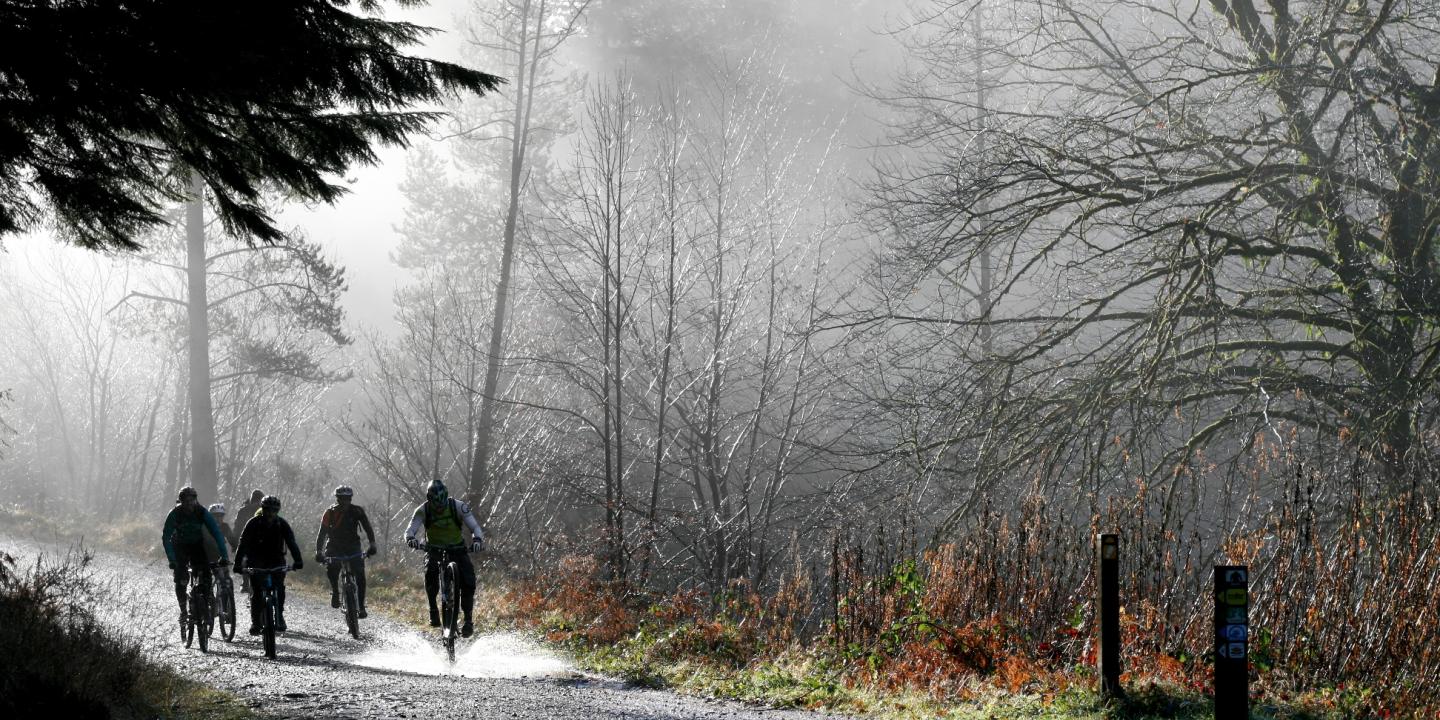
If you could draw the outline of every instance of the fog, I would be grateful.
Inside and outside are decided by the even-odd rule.
[[[895,2],[875,1],[486,0],[389,11],[436,30],[423,52],[507,77],[498,93],[451,98],[430,130],[340,179],[351,192],[330,206],[272,202],[292,242],[255,247],[207,227],[208,336],[187,331],[184,207],[136,253],[99,254],[68,247],[58,232],[3,238],[0,500],[18,505],[159,517],[184,484],[231,504],[256,487],[287,497],[287,514],[311,518],[342,480],[385,514],[388,534],[435,480],[470,502],[499,547],[538,566],[563,548],[600,558],[608,573],[669,587],[723,588],[738,577],[763,587],[850,528],[897,522],[934,544],[1041,499],[1082,538],[1093,523],[1156,519],[1174,533],[1201,538],[1186,557],[1210,558],[1288,492],[1295,468],[1364,467],[1366,493],[1394,498],[1430,460],[1436,366],[1429,245],[1396,229],[1411,107],[1401,100],[1354,126],[1382,78],[1408,83],[1435,47],[1435,20],[1422,13],[1390,18],[1374,33],[1408,52],[1363,54],[1352,86],[1275,88],[1260,63],[1262,39],[1203,3]],[[1356,10],[1328,15],[1306,4],[1316,26],[1353,35]],[[1161,487],[1168,505],[1118,512]],[[1335,500],[1342,485],[1327,474],[1319,496]],[[205,345],[209,377],[186,363]],[[1324,45],[1328,29],[1293,40]]]

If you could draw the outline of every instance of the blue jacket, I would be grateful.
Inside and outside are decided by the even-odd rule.
[[[205,507],[197,504],[194,512],[187,512],[182,503],[177,503],[167,515],[162,532],[162,544],[168,559],[172,563],[176,562],[175,544],[188,545],[202,543],[202,532],[208,531],[213,537],[222,557],[228,557],[228,550],[225,538],[217,522]]]

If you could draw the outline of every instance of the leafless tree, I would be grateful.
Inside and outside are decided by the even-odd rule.
[[[856,322],[897,332],[924,370],[904,377],[937,430],[910,438],[903,452],[946,461],[979,498],[1026,477],[1094,494],[1121,477],[1168,478],[1198,458],[1239,464],[1263,437],[1317,453],[1337,442],[1383,463],[1395,479],[1428,464],[1437,364],[1434,238],[1437,187],[1433,56],[1440,30],[1434,7],[1408,2],[1093,2],[1038,0],[1004,5],[967,0],[926,4],[908,35],[918,66],[888,96],[912,122],[899,137],[916,152],[882,167],[874,186],[875,210],[894,229],[882,267],[888,290]],[[976,42],[974,19],[979,12],[1003,13],[1001,41]],[[963,289],[993,258],[993,298],[980,303]],[[972,72],[983,61],[990,94],[978,98]]]

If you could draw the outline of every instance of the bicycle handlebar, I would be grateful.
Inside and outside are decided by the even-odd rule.
[[[429,551],[446,552],[459,550],[469,552],[471,547],[464,543],[457,544],[437,545],[426,543],[420,543],[413,549],[424,551]]]
[[[367,554],[363,552],[359,552],[351,555],[341,556],[325,556],[324,561],[327,564],[331,564],[337,562],[344,562],[362,558]]]
[[[258,568],[248,567],[243,569],[242,572],[247,575],[264,574],[283,572],[287,572],[293,570],[293,566],[289,564],[272,568]]]

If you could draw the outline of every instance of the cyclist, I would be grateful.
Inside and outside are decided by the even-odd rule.
[[[254,489],[249,500],[241,505],[237,514],[237,525],[242,529],[251,517],[259,514],[265,493],[259,489]]]
[[[315,542],[317,562],[324,563],[326,556],[337,557],[353,555],[360,552],[359,533],[362,529],[370,541],[364,555],[373,556],[377,552],[375,534],[363,507],[353,504],[353,489],[347,485],[339,485],[335,490],[336,504],[324,511]],[[366,578],[363,558],[352,561],[352,570],[355,575],[359,601],[358,617],[365,618]],[[331,598],[332,609],[340,607],[338,580],[341,563],[330,563],[326,569],[332,593]]]
[[[241,532],[248,521],[260,512],[262,499],[266,495],[261,489],[253,489],[250,500],[242,504],[237,513],[235,525]],[[250,577],[247,575],[242,577],[241,593],[248,593]]]
[[[287,521],[279,515],[281,500],[274,496],[265,496],[262,501],[260,514],[249,519],[241,533],[239,545],[235,558],[235,573],[241,573],[247,567],[269,568],[284,565],[284,552],[288,548],[295,572],[303,569],[303,559],[291,528]],[[284,573],[275,573],[272,580],[276,585],[277,609],[276,630],[283,633],[287,629],[284,614],[285,598]],[[259,593],[252,593],[250,600],[252,623],[248,634],[257,635],[261,634],[262,600]]]
[[[471,550],[477,552],[483,548],[483,532],[466,503],[449,497],[447,487],[437,479],[427,486],[427,500],[415,512],[405,534],[407,544],[414,549],[421,545],[415,536],[422,526],[425,530],[428,545],[463,545],[463,526],[468,526],[472,534]],[[458,566],[461,602],[464,619],[461,635],[468,638],[473,632],[472,616],[473,599],[476,582],[473,564],[465,553],[454,554]],[[441,625],[436,599],[438,591],[440,566],[445,554],[433,550],[428,552],[425,574],[425,586],[429,606],[431,626],[437,627]]]
[[[238,547],[237,537],[232,527],[226,520],[226,506],[222,503],[216,503],[209,506],[208,511],[216,520],[230,548]]]
[[[166,517],[162,532],[162,544],[173,572],[175,589],[182,624],[187,621],[187,589],[191,568],[198,574],[200,586],[205,593],[210,590],[211,577],[209,563],[202,534],[208,532],[218,548],[220,561],[223,565],[228,555],[226,540],[214,517],[199,503],[196,489],[186,486],[179,491],[176,504]]]

